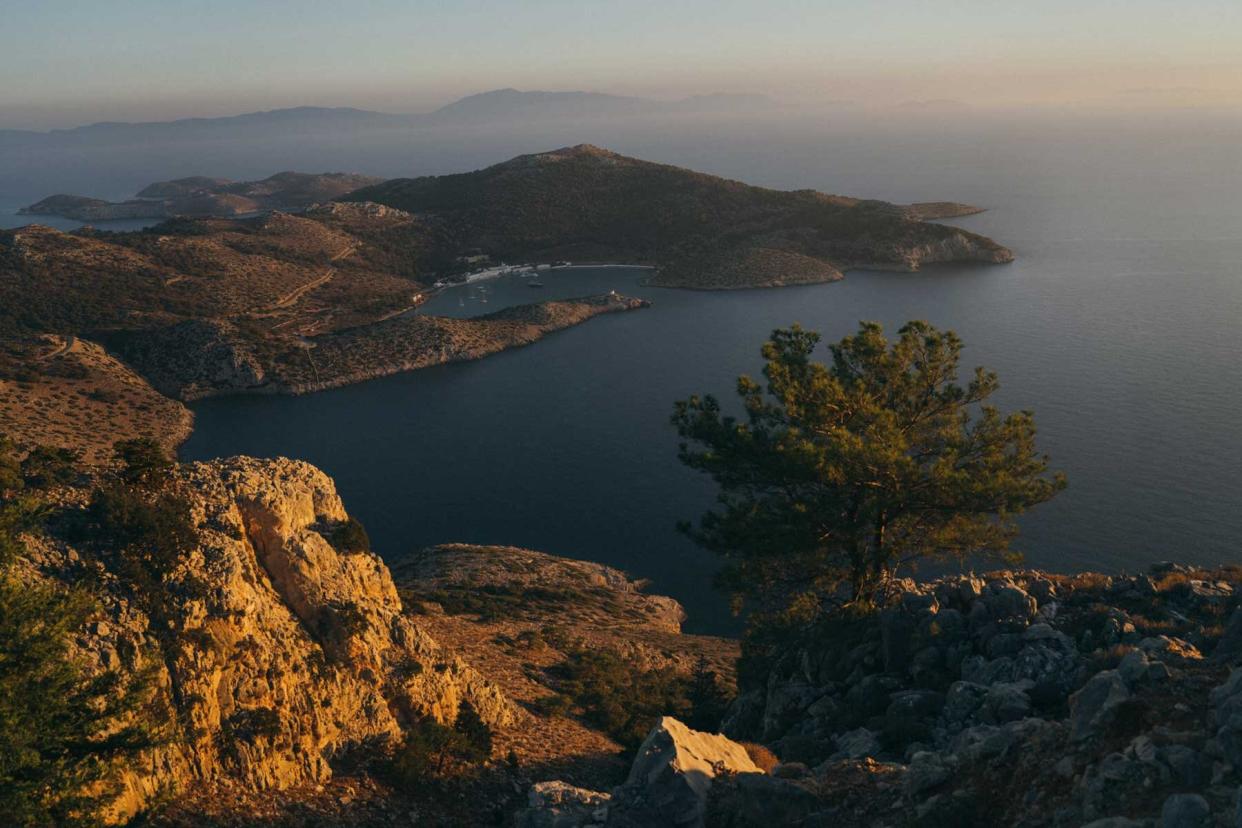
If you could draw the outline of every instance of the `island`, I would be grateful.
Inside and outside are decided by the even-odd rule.
[[[76,195],[60,194],[54,195],[19,210],[19,215],[52,215],[85,222],[103,222],[127,219],[168,218],[179,216],[208,217],[227,217],[257,214],[274,210],[298,211],[368,185],[380,183],[381,179],[358,174],[340,173],[311,174],[285,171],[261,180],[236,182],[223,178],[196,176],[154,183],[140,190],[133,199],[117,202]]]

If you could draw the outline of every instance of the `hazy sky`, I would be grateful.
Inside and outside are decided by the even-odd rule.
[[[443,0],[439,2],[384,0],[0,0],[0,126],[43,128],[107,119],[127,120],[220,114],[295,105],[347,105],[396,111],[427,110],[461,95],[501,87],[592,90],[663,97],[715,91],[769,93],[791,102],[850,100],[893,105],[907,100],[956,99],[975,105],[1242,105],[1242,0],[773,0],[746,2],[739,0]]]

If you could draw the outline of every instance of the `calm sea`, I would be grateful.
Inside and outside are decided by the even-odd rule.
[[[685,603],[695,632],[737,629],[710,583],[714,561],[677,534],[674,525],[711,505],[709,483],[679,466],[669,416],[673,401],[699,391],[731,398],[735,375],[759,369],[758,347],[773,328],[797,321],[835,340],[866,318],[894,328],[914,317],[955,329],[968,344],[965,360],[1000,372],[1002,406],[1035,410],[1041,446],[1069,476],[1069,490],[1025,518],[1019,545],[1032,565],[1063,569],[1137,570],[1164,558],[1203,563],[1242,562],[1242,151],[1242,126],[1234,116],[1175,117],[926,119],[915,121],[756,123],[711,129],[598,126],[572,133],[563,127],[451,142],[425,134],[399,147],[389,139],[286,153],[280,166],[405,174],[469,168],[526,151],[591,140],[639,156],[783,188],[803,187],[903,201],[949,199],[978,203],[989,212],[957,222],[1014,248],[1018,261],[1000,267],[941,267],[918,274],[852,273],[840,284],[761,291],[702,293],[640,287],[641,271],[585,268],[542,275],[542,291],[513,279],[445,292],[425,312],[468,315],[517,303],[615,290],[652,299],[651,309],[600,318],[531,346],[478,361],[407,374],[305,397],[219,399],[197,404],[197,430],[182,451],[186,460],[237,453],[305,457],[334,476],[348,508],[362,520],[385,555],[447,540],[518,545],[618,565]],[[220,152],[209,170],[173,154],[176,164],[113,175],[96,195],[119,197],[168,172],[240,175],[274,172],[277,165],[252,152],[234,157]]]

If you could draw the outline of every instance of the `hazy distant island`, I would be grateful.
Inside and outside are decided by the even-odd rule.
[[[85,222],[99,222],[125,219],[189,217],[225,217],[251,215],[274,210],[299,211],[363,187],[380,183],[382,179],[358,174],[338,173],[311,174],[285,171],[261,180],[236,182],[228,179],[196,176],[154,183],[140,190],[134,198],[121,202],[113,202],[84,196],[61,194],[51,196],[17,211],[22,215],[54,215]]]
[[[85,449],[89,458],[105,456],[113,440],[139,432],[173,446],[189,433],[189,413],[177,402],[230,393],[301,393],[504,350],[605,313],[643,308],[648,303],[615,294],[527,305],[472,319],[437,318],[409,312],[440,288],[497,270],[503,263],[606,262],[652,265],[651,285],[704,289],[749,288],[833,281],[851,267],[909,271],[937,262],[1008,262],[1013,253],[984,236],[923,220],[972,213],[978,208],[951,202],[900,205],[802,190],[784,193],[581,145],[513,159],[472,173],[378,182],[358,175],[282,173],[254,183],[199,177],[152,184],[134,201],[79,210],[122,210],[138,204],[176,212],[191,206],[209,215],[183,215],[138,232],[60,231],[36,224],[0,233],[0,429],[26,444],[47,443]],[[100,427],[87,433],[71,427],[85,404]],[[257,208],[264,212],[244,219],[210,214]],[[48,198],[40,209],[75,209]]]

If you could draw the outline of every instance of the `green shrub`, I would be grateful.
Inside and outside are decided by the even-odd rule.
[[[169,714],[166,706],[155,699],[149,673],[142,673],[125,683],[113,672],[90,676],[70,648],[70,641],[96,610],[93,600],[82,590],[64,590],[20,580],[11,572],[10,561],[0,561],[0,810],[4,824],[26,828],[95,825],[97,812],[118,793],[117,773],[141,751],[155,744]],[[0,539],[12,555],[22,551],[14,520],[0,521]]]
[[[193,547],[196,537],[189,513],[189,505],[185,498],[171,493],[150,493],[122,484],[110,484],[95,490],[88,508],[94,542],[125,554],[127,558],[140,562],[155,576],[166,574],[186,551]]]
[[[705,655],[700,655],[690,678],[686,692],[689,711],[686,723],[693,729],[714,732],[718,731],[722,720],[731,701],[729,694],[722,685],[715,671],[711,670]]]
[[[473,763],[486,762],[490,757],[493,744],[492,732],[469,701],[462,701],[453,728],[462,735],[463,741],[459,756],[463,761]]]
[[[175,464],[161,445],[151,438],[136,438],[127,440],[117,441],[114,445],[114,456],[123,465],[119,475],[123,481],[132,484],[157,485],[162,484]]]
[[[566,702],[545,701],[543,709],[567,703],[568,710],[604,732],[627,748],[637,747],[661,716],[668,715],[686,719],[691,708],[688,696],[689,682],[686,677],[667,670],[640,671],[613,652],[593,650],[576,650],[570,652],[564,661],[547,670],[556,689]]]
[[[117,482],[102,486],[94,491],[84,516],[84,526],[78,526],[77,531],[94,547],[108,554],[113,569],[122,580],[130,586],[133,596],[150,615],[160,619],[167,614],[169,601],[172,595],[164,581],[195,544],[197,536],[191,519],[188,500],[172,492],[155,492]],[[190,594],[195,584],[187,583]]]
[[[17,448],[13,441],[5,435],[0,435],[0,498],[22,489],[24,485],[21,464],[17,457]]]
[[[82,455],[81,451],[45,446],[36,446],[21,463],[21,471],[26,485],[35,488],[43,488],[71,483],[76,479],[78,472],[77,467]]]
[[[281,733],[282,725],[280,717],[276,710],[266,707],[237,709],[224,723],[224,730],[234,740],[254,743],[258,738],[274,739]]]
[[[461,767],[484,762],[490,757],[492,746],[492,733],[469,702],[463,702],[453,725],[447,726],[428,717],[420,719],[409,728],[404,739],[387,763],[385,770],[393,782],[407,788],[417,787],[455,767]]]
[[[371,551],[371,542],[363,524],[352,516],[334,526],[329,536],[329,540],[338,551],[345,553],[365,553]]]

